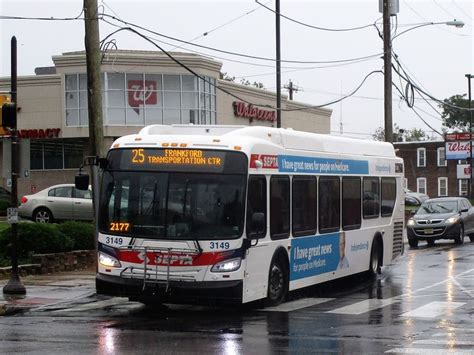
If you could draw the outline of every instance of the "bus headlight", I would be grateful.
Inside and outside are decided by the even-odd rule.
[[[445,220],[445,223],[448,224],[454,224],[458,222],[459,221],[459,217],[455,216],[453,216]]]
[[[241,258],[234,258],[236,259],[231,259],[220,262],[212,266],[211,271],[212,272],[228,272],[235,271],[239,269],[241,264]]]
[[[107,267],[121,267],[121,264],[119,260],[114,257],[110,256],[110,255],[99,252],[99,263],[104,266]]]
[[[409,219],[407,222],[407,226],[414,226],[415,224],[415,223],[414,219]]]

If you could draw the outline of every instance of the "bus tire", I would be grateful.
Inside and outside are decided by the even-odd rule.
[[[272,261],[269,272],[268,285],[268,289],[267,298],[265,304],[267,306],[276,306],[282,303],[285,299],[287,295],[288,291],[288,270],[287,263],[285,263],[284,258],[280,256],[275,256]]]
[[[376,236],[373,241],[371,250],[369,266],[369,276],[374,277],[381,273],[381,265],[382,253],[381,255],[382,246],[380,245],[380,241],[378,237]]]

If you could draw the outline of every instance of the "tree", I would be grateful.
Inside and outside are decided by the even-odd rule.
[[[443,103],[438,105],[442,109],[441,116],[443,120],[443,125],[449,128],[461,131],[469,131],[470,115],[469,111],[457,109],[456,107],[467,108],[469,107],[469,100],[465,98],[466,94],[462,95],[455,95],[443,100]]]
[[[408,130],[401,128],[396,124],[394,124],[393,135],[392,141],[395,142],[407,141],[407,142],[428,140],[428,136],[422,129],[414,128]],[[385,141],[385,133],[384,128],[380,127],[372,134],[373,139],[379,141]]]
[[[253,83],[248,80],[244,78],[241,78],[240,80],[240,84],[242,85],[249,86],[253,86],[257,88],[265,90],[265,87],[263,83],[255,81]],[[225,81],[235,82],[236,80],[235,76],[230,76],[226,73],[222,73],[221,71],[220,75],[220,79],[227,80]]]

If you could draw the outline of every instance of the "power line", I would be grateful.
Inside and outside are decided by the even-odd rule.
[[[167,35],[151,30],[139,25],[129,22],[108,14],[103,14],[104,17],[107,17],[119,22],[127,26],[133,27],[153,34],[162,37],[178,42],[183,43],[205,49],[218,52],[242,57],[265,61],[275,62],[276,60],[273,58],[263,57],[239,53],[224,50],[202,45],[197,44],[186,41]],[[384,53],[377,53],[369,55],[355,58],[335,60],[313,61],[283,60],[285,59],[280,60],[282,63],[305,64],[324,64],[339,63],[350,62],[365,59],[379,57]]]
[[[292,18],[279,13],[279,16],[286,19],[290,21],[306,27],[318,30],[334,32],[344,32],[358,30],[373,27],[378,20],[380,20],[380,18],[379,18],[372,24],[349,28],[338,28],[340,29],[332,28],[328,28],[311,25],[294,19]],[[276,15],[275,11],[264,4],[261,3],[257,0],[255,0],[258,4]]]

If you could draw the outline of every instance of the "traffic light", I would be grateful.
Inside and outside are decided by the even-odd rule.
[[[10,97],[6,95],[0,95],[0,102],[1,108],[0,117],[1,127],[4,129],[10,129],[16,127],[16,103],[10,102]]]

